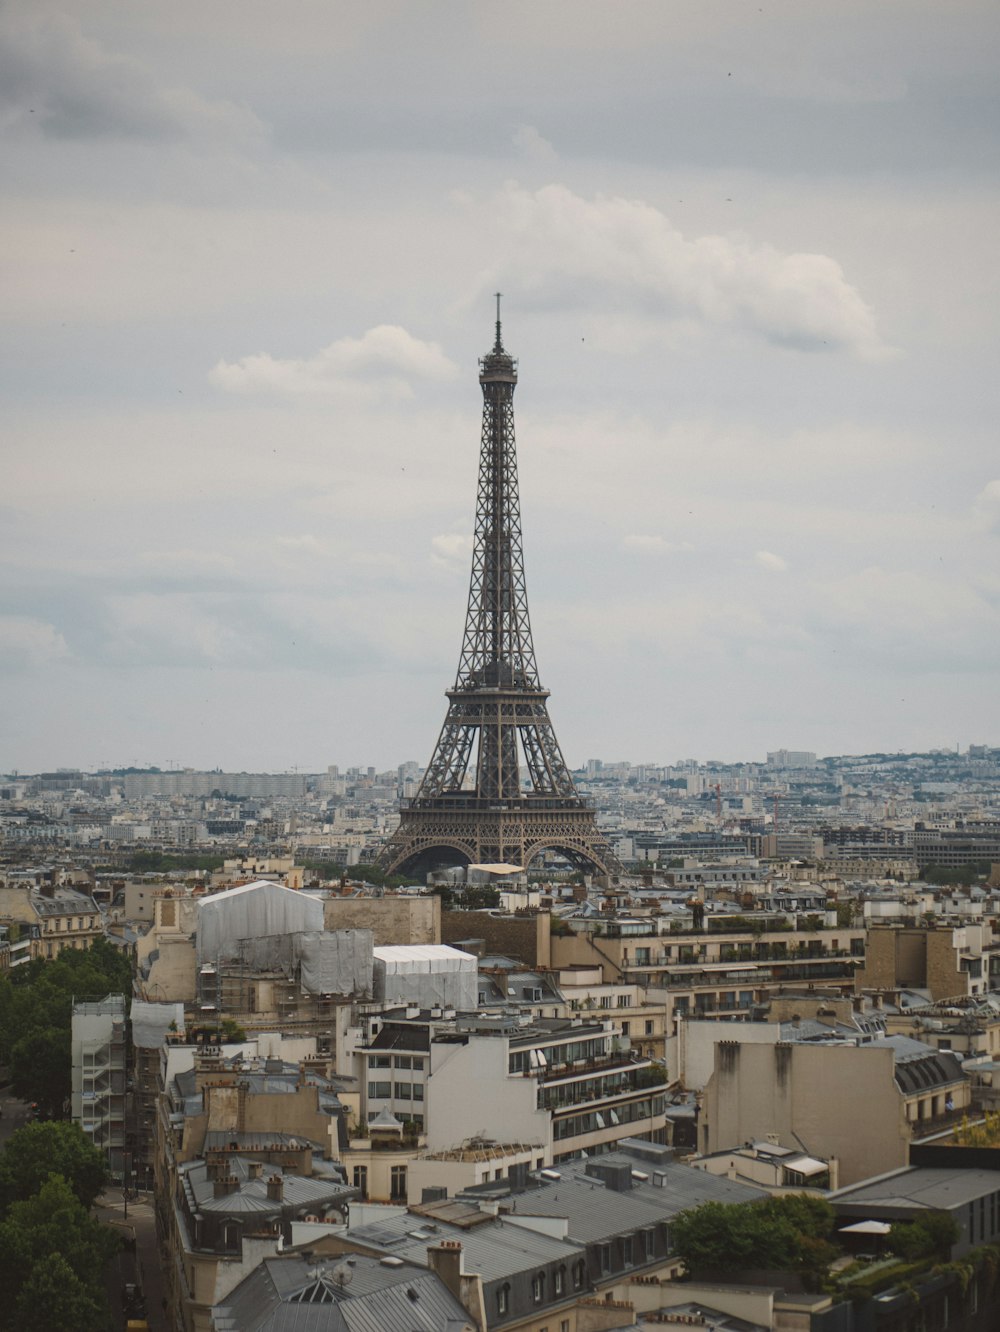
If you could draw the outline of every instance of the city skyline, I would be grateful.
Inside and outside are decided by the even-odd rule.
[[[704,755],[749,763],[781,743],[825,754],[915,751],[997,741],[1000,470],[996,462],[996,11],[986,4],[908,5],[907,18],[857,2],[805,16],[790,2],[738,15],[718,3],[631,8],[628,24],[599,4],[489,7],[303,6],[295,25],[263,3],[143,11],[111,0],[10,5],[2,18],[6,429],[0,658],[6,702],[0,770],[141,765],[322,771],[330,754],[358,754],[381,768],[430,754],[461,636],[478,447],[477,359],[490,344],[493,290],[503,290],[505,330],[519,357],[518,436],[526,562],[538,659],[570,766],[595,753]]]

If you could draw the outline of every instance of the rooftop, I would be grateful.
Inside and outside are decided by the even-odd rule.
[[[877,1209],[946,1210],[971,1203],[996,1191],[998,1179],[996,1170],[963,1168],[904,1167],[878,1177],[839,1190],[829,1196],[837,1211],[848,1210],[872,1215]]]

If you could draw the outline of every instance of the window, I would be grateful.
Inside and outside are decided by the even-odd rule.
[[[398,1069],[410,1069],[412,1065],[411,1057],[407,1056],[396,1056],[394,1060],[394,1067]]]
[[[510,1287],[509,1283],[505,1283],[497,1289],[497,1310],[498,1314],[505,1314],[509,1311],[510,1297]]]
[[[414,1082],[412,1085],[412,1099],[422,1101],[424,1098],[424,1089],[423,1084]]]
[[[369,1098],[389,1098],[391,1095],[391,1082],[369,1081],[368,1086],[368,1092]]]
[[[573,1267],[573,1281],[574,1289],[579,1289],[584,1285],[585,1273],[585,1264],[583,1260],[578,1260]]]
[[[632,1236],[626,1236],[622,1238],[622,1257],[624,1266],[631,1266],[633,1263],[633,1256],[634,1248]]]
[[[387,1055],[372,1055],[369,1062],[371,1068],[383,1068],[387,1069],[391,1067],[391,1057]]]
[[[406,1201],[407,1187],[407,1167],[403,1165],[391,1166],[390,1195],[390,1201]]]
[[[359,1165],[354,1167],[353,1172],[353,1186],[360,1191],[363,1197],[367,1197],[367,1186],[368,1168],[364,1165]]]
[[[545,1276],[544,1272],[538,1272],[532,1279],[532,1298],[535,1303],[541,1303],[544,1298],[544,1294]]]
[[[556,1269],[553,1275],[553,1290],[555,1296],[561,1296],[565,1290],[565,1284],[566,1270],[564,1265]]]
[[[619,994],[617,997],[617,1006],[620,1008],[627,1008],[629,1005],[629,996],[626,994]]]
[[[630,1037],[630,1021],[622,1021],[621,1026],[622,1037]]]
[[[411,1094],[411,1083],[407,1082],[395,1082],[394,1087],[394,1097],[398,1099],[404,1099],[408,1100],[412,1099]]]
[[[611,1248],[610,1244],[600,1244],[599,1249],[600,1270],[602,1274],[608,1273],[611,1268]]]
[[[645,1035],[649,1036],[653,1034],[654,1024],[652,1020],[645,1020]]]

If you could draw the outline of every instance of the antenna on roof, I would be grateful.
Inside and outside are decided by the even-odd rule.
[[[495,292],[497,313],[496,316],[496,338],[494,351],[498,352],[502,351],[501,328],[500,304],[502,292]]]

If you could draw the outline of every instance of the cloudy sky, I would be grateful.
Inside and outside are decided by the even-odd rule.
[[[778,746],[834,753],[999,743],[1000,537],[998,214],[1000,15],[994,0],[750,0],[464,0],[171,0],[10,0],[0,8],[0,69],[3,440],[0,494],[0,770],[130,763],[280,770],[429,759],[456,667],[465,608],[481,406],[476,360],[492,342],[492,291],[503,291],[505,343],[521,362],[516,404],[526,568],[539,667],[567,760],[759,759]]]

